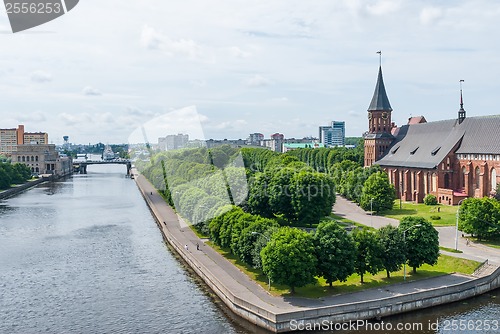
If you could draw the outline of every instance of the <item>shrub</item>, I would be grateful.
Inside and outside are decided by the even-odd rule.
[[[438,215],[431,215],[429,218],[432,220],[439,220],[442,218]]]
[[[435,196],[431,194],[427,194],[424,199],[424,204],[427,205],[437,205],[438,203],[436,196]]]

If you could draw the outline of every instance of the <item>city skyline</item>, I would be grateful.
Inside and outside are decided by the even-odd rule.
[[[499,29],[500,5],[486,1],[453,3],[422,1],[407,3],[395,0],[369,1],[317,1],[313,3],[294,1],[253,2],[251,8],[240,2],[201,2],[165,3],[158,0],[120,2],[87,0],[63,17],[29,31],[11,34],[5,10],[0,11],[0,38],[3,48],[0,60],[1,128],[13,128],[20,124],[35,130],[48,132],[50,143],[63,144],[63,135],[69,135],[72,142],[125,142],[137,127],[172,111],[195,106],[206,138],[245,139],[250,133],[261,132],[267,137],[274,133],[283,133],[286,138],[316,136],[318,127],[334,119],[346,121],[346,137],[359,137],[366,129],[367,109],[376,83],[379,61],[377,51],[382,49],[382,67],[395,122],[402,126],[410,116],[424,115],[428,121],[454,118],[459,107],[459,80],[464,79],[464,101],[469,117],[496,114],[496,92],[500,90],[498,58],[499,47],[491,42]]]

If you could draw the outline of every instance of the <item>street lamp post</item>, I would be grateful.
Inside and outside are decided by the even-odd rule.
[[[412,226],[411,226],[403,231],[403,242],[405,245],[405,249],[406,247],[406,240],[405,236],[407,231],[413,228],[422,226],[421,224],[417,224]],[[405,251],[404,270],[404,281],[406,281],[406,249]]]
[[[400,211],[402,208],[402,195],[403,187],[403,183],[401,180],[399,186],[400,190],[399,198],[400,202],[399,200],[400,204]]]
[[[458,226],[459,214],[461,202],[465,199],[463,199],[458,202],[458,208],[456,214],[456,227],[455,244],[455,250],[458,250]]]
[[[251,234],[254,235],[260,235],[264,237],[268,242],[270,242],[270,238],[267,236],[259,232],[252,231]],[[269,275],[268,276],[268,289],[270,292],[271,288],[271,279]]]
[[[373,226],[373,197],[372,199],[371,197],[370,202],[371,215],[370,222],[372,228]]]

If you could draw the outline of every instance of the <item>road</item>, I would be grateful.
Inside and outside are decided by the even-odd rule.
[[[399,221],[395,219],[383,217],[375,215],[371,216],[369,212],[366,212],[356,204],[341,197],[337,196],[333,211],[336,215],[364,225],[379,228],[389,224],[395,226],[399,226]],[[464,253],[454,253],[445,251],[441,251],[441,253],[457,257],[469,259],[482,262],[486,260],[493,264],[500,265],[500,250],[471,242],[467,246],[467,238],[462,236],[462,232],[459,231],[458,238],[458,249]],[[455,226],[448,226],[444,227],[435,227],[439,234],[439,240],[440,246],[455,249],[456,231]]]

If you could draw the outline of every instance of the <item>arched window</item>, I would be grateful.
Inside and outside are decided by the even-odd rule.
[[[35,156],[35,161],[39,162],[37,161],[39,161],[38,158],[39,160],[38,156]]]
[[[448,189],[450,188],[449,175],[448,173],[444,175],[444,188]]]
[[[495,168],[492,168],[491,173],[491,189],[492,191],[496,190],[497,184],[497,176]]]
[[[38,174],[39,170],[39,167],[36,167],[35,169],[35,173],[36,171]]]
[[[466,184],[466,167],[464,167],[466,166],[462,167],[462,187],[465,188]]]
[[[450,163],[450,158],[448,157],[446,161],[447,161],[447,169],[450,169],[451,161]]]
[[[25,160],[25,156],[22,156],[22,162],[23,162],[27,161]]]
[[[476,189],[479,189],[480,187],[480,169],[481,168],[477,167],[475,169],[475,185]]]
[[[21,160],[21,157],[19,155],[17,158],[18,162],[22,161]]]
[[[436,173],[433,173],[432,176],[432,186],[431,190],[434,191],[438,190],[437,189],[437,177]]]
[[[33,163],[34,159],[34,156],[31,156],[31,160]]]

